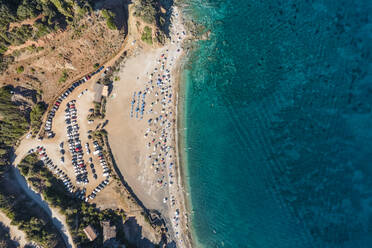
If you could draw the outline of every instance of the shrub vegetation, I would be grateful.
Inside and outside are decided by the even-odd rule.
[[[28,131],[29,125],[27,116],[27,112],[20,111],[19,107],[11,100],[12,95],[11,92],[12,88],[9,86],[0,88],[0,152],[0,165],[8,163],[9,159],[9,153],[12,149],[18,139]]]
[[[67,78],[68,78],[68,74],[67,71],[63,71],[61,76],[59,80],[60,84],[62,82],[66,82]]]
[[[134,15],[141,18],[145,23],[155,25],[159,28],[159,32],[164,33],[166,22],[166,20],[167,14],[162,12],[161,9],[161,1],[159,0],[140,0],[135,2],[134,9]],[[160,42],[162,40],[160,39],[156,39]]]
[[[139,17],[144,21],[149,24],[155,24],[159,10],[158,8],[158,4],[156,0],[139,0],[135,6],[135,10],[134,15]]]
[[[141,36],[141,40],[147,43],[148,44],[152,45],[153,44],[152,39],[152,28],[148,26],[145,26]]]
[[[24,67],[23,66],[19,66],[19,68],[18,66],[16,70],[18,74],[25,72],[24,71]]]
[[[106,23],[109,29],[116,30],[117,28],[117,27],[114,22],[115,15],[116,14],[111,11],[106,9],[103,9],[102,12],[103,17],[106,19]]]
[[[43,115],[47,108],[46,104],[43,102],[39,102],[33,106],[30,113],[30,118],[31,128],[33,132],[37,132],[39,130],[42,123],[42,119]]]

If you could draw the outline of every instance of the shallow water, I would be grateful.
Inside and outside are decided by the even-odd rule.
[[[372,116],[372,62],[371,58],[372,46],[372,1],[319,1],[247,1],[193,0],[186,12],[212,30],[210,40],[198,42],[199,48],[194,51],[184,72],[186,80],[185,125],[185,153],[188,163],[188,174],[193,214],[193,225],[199,245],[205,247],[238,247],[266,248],[303,247],[372,247]]]

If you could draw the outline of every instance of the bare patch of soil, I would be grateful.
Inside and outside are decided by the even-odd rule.
[[[125,37],[123,30],[111,30],[107,28],[105,19],[95,11],[93,15],[83,18],[76,27],[69,27],[66,31],[50,34],[42,38],[37,42],[29,42],[21,46],[9,48],[15,58],[15,62],[11,64],[7,70],[0,75],[0,85],[11,84],[15,86],[19,85],[36,89],[43,93],[43,99],[47,102],[53,99],[56,93],[60,91],[66,85],[92,71],[96,63],[102,64],[113,56],[118,53],[124,41]],[[21,67],[25,68],[23,72],[17,72],[17,68]],[[64,72],[68,74],[65,81],[62,76]]]

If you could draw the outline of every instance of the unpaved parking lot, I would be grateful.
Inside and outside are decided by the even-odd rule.
[[[97,125],[103,122],[103,120],[98,119],[89,124],[87,117],[89,113],[89,109],[93,108],[94,91],[93,90],[94,81],[88,81],[88,82],[77,87],[74,90],[67,98],[62,101],[58,110],[57,110],[53,119],[52,130],[56,135],[52,138],[46,138],[41,141],[37,140],[26,139],[21,143],[20,147],[23,154],[16,154],[21,157],[25,156],[28,150],[37,146],[43,146],[47,155],[57,167],[66,173],[77,190],[81,190],[86,187],[86,196],[90,195],[97,186],[107,178],[107,177],[103,175],[103,168],[100,164],[98,156],[93,154],[94,150],[93,139],[88,139],[88,131],[90,130],[94,131]],[[69,149],[67,131],[67,125],[65,121],[66,105],[72,100],[76,100],[75,104],[77,118],[76,119],[76,123],[78,127],[79,138],[83,155],[82,159],[87,172],[88,184],[78,184],[72,163],[72,155]],[[87,142],[89,145],[90,154],[88,156],[86,146]],[[18,163],[22,158],[17,157]],[[97,178],[92,177],[96,174]],[[24,149],[21,148],[23,144]],[[63,162],[61,159],[63,156]]]
[[[93,106],[94,93],[93,88],[94,82],[90,82],[76,88],[62,103],[60,107],[57,111],[53,123],[52,131],[56,134],[54,138],[46,140],[46,143],[50,143],[47,149],[51,159],[66,172],[73,182],[75,186],[81,189],[85,187],[87,191],[86,190],[88,196],[97,185],[107,178],[103,176],[103,170],[97,155],[93,155],[94,148],[92,139],[88,139],[88,131],[91,130],[93,131],[97,125],[102,120],[95,120],[93,123],[89,124],[87,118],[89,111]],[[89,183],[85,185],[77,184],[73,166],[72,165],[72,155],[68,148],[67,125],[65,122],[65,116],[66,104],[72,100],[76,100],[75,104],[77,112],[77,123],[79,127],[79,137],[83,151],[83,158],[84,164],[87,170],[87,175]],[[64,162],[61,161],[62,154],[60,152],[61,149],[59,145],[63,142],[63,148],[65,151]],[[85,144],[89,144],[90,153],[88,156]],[[98,178],[93,178],[93,169]],[[90,164],[94,164],[94,168],[91,168]],[[92,159],[92,163],[89,163],[90,159]],[[80,94],[84,92],[83,96]]]

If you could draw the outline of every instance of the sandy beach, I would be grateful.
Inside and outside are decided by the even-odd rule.
[[[165,220],[168,229],[169,239],[174,241],[178,247],[191,247],[190,241],[183,188],[177,158],[176,132],[178,83],[181,59],[183,52],[181,47],[182,41],[186,36],[186,31],[182,24],[182,18],[175,7],[173,15],[171,42],[160,48],[153,48],[132,41],[132,55],[122,65],[118,75],[120,79],[114,83],[114,88],[107,102],[107,111],[106,116],[109,122],[106,128],[109,134],[109,141],[117,164],[122,174],[135,193],[147,208],[158,210]]]

